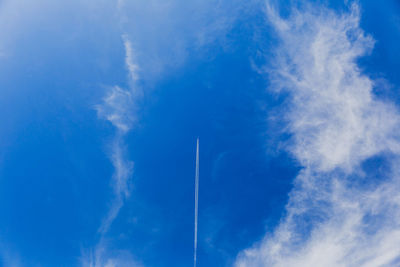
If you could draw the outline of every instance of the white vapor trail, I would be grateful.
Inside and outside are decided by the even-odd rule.
[[[198,220],[198,200],[199,180],[199,138],[197,138],[196,158],[196,165],[195,184],[195,212],[194,231],[194,267],[196,267],[197,261],[197,240]]]

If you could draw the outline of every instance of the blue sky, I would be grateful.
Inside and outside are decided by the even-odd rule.
[[[11,267],[79,266],[84,267],[151,266],[189,266],[193,264],[194,188],[196,138],[200,137],[200,188],[199,197],[198,266],[397,266],[400,262],[400,172],[398,163],[400,154],[400,98],[398,92],[400,84],[400,5],[398,1],[278,1],[200,0],[97,1],[3,0],[0,7],[0,266]]]

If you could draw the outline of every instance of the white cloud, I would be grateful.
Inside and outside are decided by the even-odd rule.
[[[117,129],[123,133],[125,133],[130,130],[132,126],[135,119],[133,112],[133,104],[134,104],[131,92],[123,89],[118,86],[113,86],[110,90],[101,105],[97,105],[96,108],[98,112],[99,117],[107,120],[113,124]]]
[[[123,204],[125,198],[129,196],[129,181],[132,175],[133,167],[133,162],[125,158],[124,137],[132,128],[137,120],[136,114],[137,110],[137,102],[142,93],[135,84],[138,78],[138,68],[134,61],[132,44],[126,35],[123,36],[125,51],[125,63],[128,70],[128,76],[131,86],[129,90],[117,86],[111,87],[109,91],[104,99],[102,104],[96,106],[99,117],[108,121],[118,130],[111,146],[111,160],[115,170],[113,176],[114,199],[108,214],[105,218],[99,232],[106,233],[111,224],[114,220]]]
[[[132,44],[127,35],[126,34],[122,36],[124,42],[125,52],[126,53],[125,60],[125,64],[128,70],[129,76],[130,81],[134,83],[135,82],[139,79],[138,73],[139,69],[138,65],[134,62],[136,61]]]
[[[365,36],[359,27],[359,18],[358,9],[354,6],[351,14],[336,15],[327,9],[294,15],[288,22],[281,19],[269,9],[273,23],[283,41],[277,69],[272,72],[276,88],[287,90],[291,93],[291,106],[286,118],[288,122],[288,130],[294,134],[293,143],[290,150],[299,159],[303,166],[312,167],[320,171],[330,171],[337,167],[345,168],[349,171],[362,160],[387,149],[398,151],[399,145],[392,134],[398,127],[398,116],[392,105],[374,99],[372,91],[374,81],[361,74],[356,64],[356,59],[372,47],[373,41],[369,36]]]
[[[129,90],[116,86],[110,88],[102,104],[95,106],[99,117],[108,121],[115,127],[117,131],[111,146],[110,156],[114,169],[112,180],[112,185],[114,193],[108,212],[104,218],[99,229],[100,236],[100,240],[94,248],[94,252],[82,257],[81,265],[85,267],[142,266],[133,259],[129,252],[117,250],[109,249],[106,239],[106,235],[123,205],[125,200],[129,195],[130,190],[129,186],[133,171],[133,162],[127,159],[125,152],[124,136],[134,127],[137,117],[137,102],[141,93],[136,84],[138,77],[138,67],[134,62],[134,51],[131,43],[127,36],[123,34],[122,38],[124,43],[125,53],[125,62],[128,72],[128,77],[130,84]]]
[[[235,266],[392,266],[400,261],[400,175],[398,167],[400,117],[395,105],[378,99],[373,93],[374,81],[363,74],[357,65],[357,59],[370,51],[373,45],[372,38],[364,34],[359,25],[360,16],[358,5],[352,5],[349,13],[339,14],[325,8],[309,6],[302,10],[296,10],[286,19],[281,18],[271,6],[267,6],[267,15],[282,42],[274,55],[276,59],[274,67],[268,70],[275,90],[289,92],[289,104],[284,115],[288,131],[292,136],[288,149],[304,168],[297,177],[286,208],[286,215],[277,228],[252,247],[240,253]],[[361,162],[374,156],[379,156],[389,167],[378,173],[379,179],[375,182],[370,174],[362,172]]]
[[[112,204],[109,210],[107,215],[104,219],[99,230],[102,234],[106,233],[114,220],[117,216],[126,198],[129,197],[129,183],[132,176],[133,168],[133,162],[127,159],[124,154],[123,140],[121,139],[124,137],[117,136],[114,141],[112,145],[112,154],[111,159],[115,170],[113,175],[112,184],[114,191],[114,199],[112,200]]]

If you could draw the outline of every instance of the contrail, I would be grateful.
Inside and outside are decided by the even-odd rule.
[[[198,200],[199,180],[199,138],[197,138],[196,160],[196,165],[195,184],[195,212],[194,231],[194,267],[196,267],[197,259],[197,238],[198,218]]]

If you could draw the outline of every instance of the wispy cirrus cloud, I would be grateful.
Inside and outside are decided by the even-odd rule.
[[[129,179],[131,178],[133,169],[133,162],[125,158],[125,152],[124,137],[132,128],[137,120],[136,113],[136,107],[139,94],[135,82],[138,78],[137,70],[138,68],[133,61],[133,48],[127,36],[123,36],[124,45],[126,54],[125,61],[131,86],[131,89],[124,89],[118,86],[111,87],[109,91],[101,104],[96,107],[99,117],[108,121],[116,128],[116,134],[111,145],[111,160],[115,170],[113,176],[114,199],[113,204],[100,229],[101,232],[106,232],[117,215],[119,210],[123,204],[124,198],[129,197]]]
[[[235,266],[393,266],[400,263],[400,196],[400,175],[398,165],[400,150],[400,115],[394,104],[380,100],[373,93],[374,81],[362,73],[357,64],[357,59],[372,50],[374,40],[360,29],[360,11],[356,4],[351,5],[348,12],[338,13],[323,7],[307,6],[302,9],[293,10],[289,18],[282,18],[272,6],[267,4],[267,15],[281,42],[274,55],[276,59],[274,66],[268,69],[274,91],[286,91],[289,95],[288,104],[282,116],[286,124],[286,129],[292,136],[287,148],[303,167],[295,181],[286,209],[286,214],[277,228],[252,247],[239,254]],[[376,168],[367,171],[362,167],[375,161]]]
[[[139,78],[138,74],[139,70],[139,66],[135,63],[136,59],[132,43],[129,38],[127,34],[123,34],[122,37],[124,43],[125,53],[126,54],[125,59],[125,64],[128,70],[130,82],[134,84]]]
[[[96,109],[99,117],[108,121],[118,130],[121,135],[127,132],[132,128],[134,120],[135,120],[132,108],[133,100],[131,92],[118,86],[113,86],[115,87],[111,87],[105,98],[103,100],[103,104],[97,105]]]
[[[114,168],[114,172],[112,178],[112,186],[114,194],[108,212],[104,218],[99,229],[100,237],[99,241],[93,251],[82,257],[81,265],[87,267],[103,267],[126,266],[141,266],[128,251],[120,250],[110,250],[108,241],[106,235],[117,216],[125,201],[129,197],[131,180],[133,172],[133,161],[129,160],[126,155],[126,149],[124,139],[127,133],[134,127],[137,120],[137,102],[142,93],[136,83],[138,79],[138,67],[134,62],[134,50],[128,36],[123,35],[122,39],[124,43],[125,53],[125,63],[128,73],[128,77],[130,88],[126,89],[116,86],[110,87],[102,103],[96,106],[99,118],[106,120],[114,126],[116,131],[114,138],[110,146],[110,158]]]

